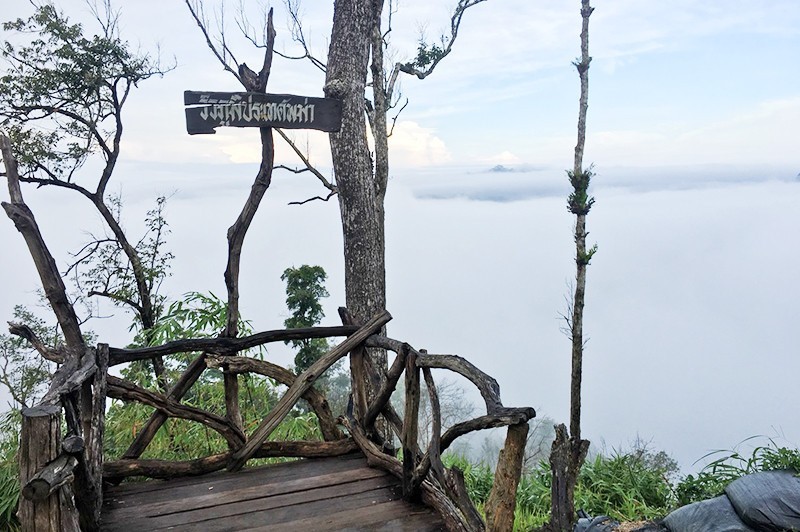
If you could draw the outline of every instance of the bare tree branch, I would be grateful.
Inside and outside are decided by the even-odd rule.
[[[240,75],[238,71],[231,66],[213,42],[207,28],[207,21],[204,14],[202,2],[187,0],[184,1],[191,14],[204,36],[207,44],[209,48],[216,57],[225,70],[229,72],[244,86],[246,85],[243,79]],[[225,53],[229,52],[223,40],[223,49]],[[228,54],[235,60],[232,54]]]
[[[392,124],[387,134],[387,138],[392,136],[396,123],[397,120],[399,116],[402,112],[408,105],[410,100],[406,99],[405,103],[403,105],[398,111],[392,119]]]
[[[336,195],[336,192],[331,192],[325,197],[317,196],[301,201],[293,201],[288,203],[288,205],[303,205],[312,201],[329,201],[332,197]]]
[[[305,165],[306,169],[317,177],[326,189],[330,191],[331,195],[338,193],[338,187],[332,183],[311,163],[309,158],[298,148],[296,144],[291,138],[287,136],[283,130],[279,128],[275,128],[275,131],[283,138]],[[280,167],[287,169],[284,165]],[[302,172],[294,172],[298,174]]]
[[[34,331],[27,325],[18,323],[8,322],[9,332],[14,335],[18,336],[27,340],[36,351],[45,359],[59,364],[64,362],[66,355],[63,349],[54,349],[49,347],[37,337]],[[8,387],[10,391],[14,387]]]
[[[292,21],[291,30],[292,39],[302,47],[304,54],[299,56],[291,56],[276,52],[275,53],[286,59],[298,60],[307,59],[317,68],[323,72],[327,71],[327,65],[313,56],[307,43],[303,30],[301,17],[299,13],[300,0],[285,0],[286,9],[289,14]]]

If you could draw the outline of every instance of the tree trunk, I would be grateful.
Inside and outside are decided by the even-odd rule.
[[[334,171],[337,183],[344,243],[346,305],[357,321],[363,323],[384,309],[386,304],[385,277],[384,225],[382,195],[376,186],[371,155],[367,141],[367,126],[365,116],[365,93],[374,10],[373,0],[335,0],[334,17],[329,53],[325,91],[326,96],[342,99],[343,117],[340,131],[330,135]]]
[[[23,410],[19,457],[20,473],[20,486],[26,486],[44,466],[58,456],[60,449],[60,407],[47,405]],[[53,495],[40,500],[32,500],[26,497],[20,497],[18,516],[24,530],[60,531],[61,509],[58,495]]]

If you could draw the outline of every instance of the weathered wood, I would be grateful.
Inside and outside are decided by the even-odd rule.
[[[0,150],[5,167],[11,203],[2,202],[2,207],[24,238],[42,283],[43,290],[55,314],[68,348],[79,353],[83,351],[84,343],[78,319],[67,295],[65,286],[57,266],[43,238],[34,216],[24,201],[19,184],[20,179],[17,164],[9,138],[0,132]]]
[[[234,448],[241,446],[245,439],[243,434],[235,427],[230,426],[226,419],[198,408],[181,404],[162,395],[137,386],[130,382],[108,374],[107,380],[108,384],[108,397],[129,401],[136,401],[153,407],[171,417],[199,422],[218,432]]]
[[[142,476],[157,479],[170,479],[186,476],[202,475],[223,469],[232,455],[227,452],[187,461],[148,460],[136,459],[123,459],[104,463],[104,475],[111,479],[119,479],[132,476]],[[317,458],[339,456],[353,452],[358,449],[353,440],[349,438],[330,442],[306,441],[266,441],[253,457],[256,458],[285,457],[308,458]]]
[[[61,449],[64,453],[69,454],[75,455],[81,453],[85,448],[85,443],[83,438],[79,436],[75,435],[70,435],[63,439],[61,443]]]
[[[420,485],[422,502],[435,509],[441,517],[447,529],[452,532],[480,532],[473,530],[453,502],[443,493],[426,480]],[[368,438],[363,430],[352,416],[346,416],[343,421],[357,444],[366,457],[369,465],[373,467],[378,467],[403,480],[403,464],[395,457],[385,454]]]
[[[406,358],[405,379],[405,403],[402,438],[403,458],[402,478],[403,484],[403,495],[406,500],[412,500],[417,497],[418,491],[413,479],[413,474],[419,460],[418,439],[418,416],[420,396],[419,369],[416,364],[416,351],[410,351]]]
[[[105,515],[104,530],[111,532],[132,530],[202,530],[206,532],[255,529],[271,531],[292,530],[392,530],[423,531],[442,530],[442,520],[430,509],[406,503],[396,494],[397,478],[381,470],[367,467],[363,456],[359,458],[313,460],[249,469],[234,474],[220,473],[178,481],[131,483],[116,488],[110,493]]]
[[[513,425],[524,423],[535,417],[535,410],[529,407],[513,408],[502,407],[497,414],[481,416],[452,426],[442,435],[440,448],[440,452],[444,452],[453,442],[457,438],[474,431]],[[424,476],[431,465],[430,457],[426,451],[419,464],[415,473],[417,477]]]
[[[22,486],[22,496],[29,500],[38,502],[45,500],[55,493],[60,487],[74,479],[73,471],[77,465],[78,461],[74,456],[63,454],[50,462]]]
[[[9,328],[9,332],[14,335],[18,336],[27,340],[42,357],[50,361],[61,364],[65,361],[65,351],[63,347],[59,348],[53,348],[44,344],[36,335],[32,329],[28,325],[16,323],[8,322]]]
[[[134,440],[122,456],[125,459],[131,459],[138,458],[144,451],[168,417],[164,412],[156,411],[151,416],[142,428],[137,434]],[[205,355],[201,354],[190,364],[171,389],[167,396],[169,400],[179,401],[197,380],[206,368]]]
[[[103,447],[105,431],[105,412],[108,387],[107,378],[109,351],[108,344],[100,343],[94,351],[97,369],[90,388],[84,391],[84,397],[89,396],[89,411],[84,413],[84,418],[88,425],[88,430],[84,433],[87,440],[87,446],[84,456],[87,472],[90,478],[87,486],[82,486],[80,482],[81,478],[80,473],[76,479],[76,488],[80,490],[76,503],[81,502],[81,518],[91,524],[83,528],[99,530],[102,509],[103,487],[103,464],[104,460]],[[81,499],[86,496],[85,502]]]
[[[463,472],[457,467],[454,467],[445,469],[445,485],[448,498],[453,501],[462,513],[465,520],[473,530],[484,530],[487,528],[482,516],[475,507],[473,502],[470,497],[467,489]],[[516,501],[516,493],[511,499]],[[494,529],[489,528],[490,531],[494,532]]]
[[[73,485],[68,483],[61,487],[61,489],[57,492],[61,510],[61,528],[60,532],[81,532],[79,516],[78,511],[75,505]]]
[[[528,423],[522,423],[509,426],[504,448],[500,452],[494,477],[493,486],[485,505],[486,518],[489,529],[494,532],[511,532],[514,527],[514,515],[516,504],[516,494],[522,471],[522,466],[529,427]]]
[[[95,358],[89,354],[84,354],[79,363],[76,367],[68,362],[62,365],[56,372],[53,379],[51,387],[42,399],[40,404],[54,404],[58,403],[62,396],[72,393],[81,388],[86,381],[93,376],[96,370],[96,365]]]
[[[20,485],[25,486],[41,470],[58,456],[60,448],[60,407],[53,405],[42,405],[37,407],[22,409],[19,461],[20,471]],[[23,530],[53,532],[60,532],[61,514],[61,506],[57,495],[40,501],[32,501],[24,497],[19,500],[18,516]]]
[[[207,356],[206,361],[207,366],[213,368],[219,368],[234,374],[249,373],[255,373],[269,377],[287,386],[291,386],[297,378],[295,374],[284,368],[270,362],[242,356]],[[323,437],[327,442],[340,439],[344,436],[337,426],[327,400],[313,385],[301,397],[308,402],[318,419]]]
[[[286,482],[298,478],[307,478],[361,467],[354,462],[364,462],[364,456],[358,453],[320,459],[297,460],[247,468],[235,473],[220,471],[200,476],[190,476],[172,479],[167,482],[156,481],[128,482],[109,489],[106,507],[120,508],[129,502],[142,501],[148,504],[166,502],[191,496],[205,485],[206,494],[209,486],[215,489],[242,488],[260,486],[264,488],[277,489]],[[125,498],[121,505],[114,502],[121,496]],[[262,474],[264,469],[269,469],[269,475]]]
[[[242,127],[274,127],[286,129],[313,129],[328,132],[338,131],[341,125],[342,113],[341,101],[331,98],[308,97],[282,94],[267,94],[252,92],[218,92],[184,91],[184,105],[202,105],[198,107],[185,108],[188,134],[215,134],[215,128],[223,126]]]
[[[441,410],[437,390],[429,368],[421,368],[428,392],[431,409],[432,418],[430,440],[427,454],[430,459],[434,476],[442,485],[446,484],[444,473],[444,467],[441,460]]]
[[[553,442],[549,459],[552,473],[551,490],[551,518],[545,529],[555,532],[571,531],[575,522],[574,509],[574,488],[580,466],[583,462],[588,451],[589,441],[585,440],[576,441],[569,436],[565,425],[560,424],[555,427],[555,438]]]
[[[369,380],[365,365],[365,361],[368,356],[366,349],[362,346],[358,346],[350,352],[349,360],[351,388],[351,394],[354,405],[355,416],[361,420],[367,411],[368,399],[368,388]],[[344,326],[357,326],[356,322],[349,310],[345,307],[339,307],[338,312]]]
[[[461,513],[463,519],[468,525],[471,530],[481,531],[485,529],[485,523],[473,503],[468,494],[462,472],[458,468],[446,469],[441,460],[441,410],[437,391],[430,368],[421,368],[424,377],[430,400],[432,417],[431,438],[426,456],[430,459],[431,468],[434,477],[443,489],[449,500],[453,502]],[[421,482],[422,478],[415,476],[414,481],[415,487]],[[426,351],[420,350],[421,354],[426,355]]]
[[[496,410],[504,408],[500,399],[500,390],[499,385],[496,380],[479,369],[466,359],[456,355],[422,354],[417,358],[417,364],[421,367],[449,369],[463,376],[472,382],[479,390],[485,402],[488,414],[494,414]]]
[[[109,348],[110,356],[109,365],[113,366],[124,363],[152,358],[156,356],[167,356],[172,354],[194,352],[201,352],[224,355],[234,351],[240,351],[269,343],[303,339],[338,337],[348,336],[358,330],[358,326],[333,326],[331,327],[318,327],[272,330],[260,332],[252,335],[238,338],[202,338],[179,340],[174,341],[158,346],[133,349]]]
[[[401,350],[397,355],[387,375],[386,383],[385,381],[380,389],[376,394],[374,399],[370,405],[363,420],[363,424],[366,428],[372,426],[380,412],[384,409],[397,385],[398,381],[406,367],[406,359],[410,349],[406,343],[406,349]]]
[[[369,436],[378,443],[387,451],[391,448],[390,438],[387,429],[393,430],[398,439],[402,442],[402,420],[389,400],[383,402],[383,407],[380,412],[384,419],[377,419],[374,427],[370,426]],[[374,394],[378,392],[385,387],[387,379],[385,368],[377,366],[371,353],[369,357],[365,355],[362,359],[365,373],[368,379],[368,404],[373,405],[378,402]],[[383,426],[382,420],[388,421],[388,427]],[[387,359],[384,352],[383,360]],[[361,422],[365,427],[369,426]]]
[[[454,355],[434,354],[415,350],[410,348],[417,353],[417,366],[424,367],[446,369],[456,372],[468,379],[478,388],[486,405],[487,413],[491,414],[503,407],[500,397],[500,388],[496,380],[476,367],[470,362],[462,357]],[[404,342],[377,335],[372,335],[365,344],[370,347],[377,347],[398,352],[403,349]]]
[[[112,513],[118,522],[146,525],[148,529],[157,527],[161,529],[177,527],[202,526],[204,530],[216,530],[220,525],[232,531],[231,522],[235,522],[237,531],[246,528],[248,524],[268,524],[273,526],[279,522],[295,521],[323,509],[324,515],[354,502],[359,506],[361,501],[350,500],[367,494],[375,496],[377,490],[396,486],[397,480],[382,471],[365,467],[329,475],[324,475],[286,480],[278,485],[254,486],[225,490],[215,485],[212,493],[199,491],[181,499],[120,509]],[[374,498],[369,504],[377,502]]]
[[[324,355],[301,374],[275,406],[272,411],[262,422],[251,438],[239,451],[235,452],[228,467],[230,471],[239,470],[264,442],[283,419],[302,395],[324,371],[362,342],[377,330],[391,320],[391,316],[386,310],[375,316],[355,333]]]

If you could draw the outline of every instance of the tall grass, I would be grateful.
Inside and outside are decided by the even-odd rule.
[[[615,453],[610,456],[599,455],[585,463],[579,476],[575,495],[576,507],[584,509],[592,515],[608,515],[619,520],[649,519],[664,516],[674,505],[674,496],[665,470],[651,465],[639,453]],[[550,512],[550,491],[551,481],[549,465],[542,461],[538,466],[521,478],[517,494],[515,530],[528,530],[542,525],[548,520]],[[472,464],[465,457],[448,455],[445,461],[448,466],[457,466],[463,470],[468,494],[480,509],[486,501],[491,490],[493,479],[492,469],[484,464]]]
[[[18,473],[19,469],[17,460],[19,415],[14,410],[0,415],[0,530],[12,532],[19,530],[19,523],[16,517],[16,513],[20,492]]]
[[[684,505],[715,497],[722,494],[726,486],[731,482],[745,475],[761,471],[786,470],[792,470],[800,473],[800,449],[781,446],[774,440],[770,438],[767,444],[754,447],[750,454],[745,454],[739,449],[749,442],[760,437],[751,437],[741,443],[733,449],[714,451],[702,457],[699,462],[711,457],[716,457],[696,475],[688,475],[676,487],[677,503]]]

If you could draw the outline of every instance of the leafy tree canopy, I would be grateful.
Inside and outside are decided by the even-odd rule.
[[[302,265],[298,268],[291,267],[286,269],[280,278],[286,282],[286,305],[293,314],[283,322],[287,328],[311,327],[318,324],[325,315],[319,299],[330,296],[324,285],[327,275],[321,266]],[[299,348],[295,358],[295,371],[300,372],[306,369],[324,354],[328,348],[327,339],[307,339],[290,342],[294,347]]]
[[[68,18],[50,2],[36,6],[36,12],[27,20],[19,19],[4,23],[3,30],[18,33],[22,44],[0,43],[0,55],[6,63],[5,74],[0,77],[0,126],[7,132],[15,147],[22,175],[50,180],[69,180],[90,154],[99,150],[107,161],[116,158],[121,130],[120,113],[131,88],[139,82],[162,72],[157,61],[133,51],[118,35],[116,15],[106,3],[104,12],[94,11],[101,30],[97,35],[85,36],[81,24],[71,24]]]

